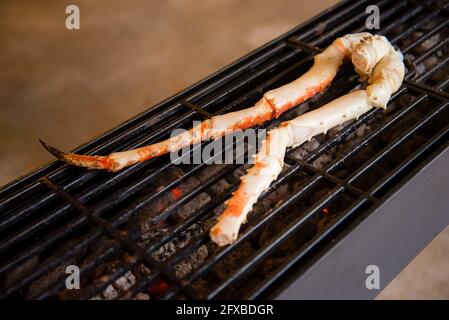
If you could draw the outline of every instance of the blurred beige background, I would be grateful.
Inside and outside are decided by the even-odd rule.
[[[100,1],[86,0],[61,1],[51,0],[0,0],[0,183],[2,185],[52,159],[36,140],[41,138],[66,150],[70,150],[197,81],[318,13],[336,2],[332,0],[299,1],[293,0],[179,0],[158,1],[138,0],[133,1],[117,0]],[[378,298],[449,298],[449,263],[447,257],[449,253],[449,229],[445,229],[383,292]],[[79,5],[81,12],[81,30],[71,32],[65,28],[65,7],[70,4]]]

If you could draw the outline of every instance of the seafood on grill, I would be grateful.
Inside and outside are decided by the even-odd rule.
[[[270,130],[257,155],[255,163],[241,179],[241,183],[239,187],[225,204],[225,209],[218,219],[217,223],[211,228],[210,235],[213,241],[222,247],[237,240],[239,230],[242,224],[246,222],[247,215],[260,196],[278,176],[283,168],[285,152],[288,147],[296,147],[309,140],[314,136],[326,132],[331,128],[353,119],[357,119],[363,114],[374,107],[385,108],[392,94],[398,90],[403,80],[405,70],[402,54],[394,49],[386,38],[381,36],[369,36],[356,45],[351,59],[356,65],[357,70],[362,76],[367,76],[369,84],[365,90],[358,90],[347,94],[338,98],[319,108],[282,123],[279,127]]]
[[[88,155],[80,155],[61,151],[41,141],[44,147],[57,158],[72,165],[95,169],[103,169],[115,172],[125,167],[157,157],[170,152],[175,152],[187,146],[206,140],[219,138],[236,130],[242,130],[260,124],[277,117],[287,110],[305,101],[325,89],[332,81],[336,75],[341,64],[346,60],[351,59],[356,71],[361,75],[367,75],[379,61],[390,49],[388,42],[381,36],[374,36],[369,33],[347,34],[337,39],[322,52],[314,57],[314,64],[306,73],[292,82],[267,92],[263,96],[254,106],[243,110],[216,116],[202,122],[190,130],[163,141],[136,149],[112,153],[106,156]]]

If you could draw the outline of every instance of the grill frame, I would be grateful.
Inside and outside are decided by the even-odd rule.
[[[373,299],[406,267],[409,262],[449,224],[449,216],[445,213],[449,207],[449,199],[441,199],[441,195],[432,191],[449,189],[448,175],[449,151],[449,143],[446,143],[431,157],[415,170],[407,181],[393,190],[388,198],[379,207],[369,211],[352,227],[337,236],[334,241],[335,245],[324,248],[324,253],[299,270],[295,272],[269,295],[264,298],[281,299]],[[364,284],[369,274],[365,273],[366,267],[372,265],[379,267],[380,283],[380,289],[367,289]],[[445,173],[439,176],[436,172]],[[375,231],[381,229],[381,234]]]
[[[224,97],[236,89],[222,91],[219,85],[224,85],[232,77],[243,79],[242,74],[249,68],[259,69],[258,73],[250,75],[253,80],[268,70],[275,70],[277,66],[288,65],[280,74],[270,78],[243,96],[226,105],[218,113],[226,112],[243,101],[257,97],[267,87],[282,79],[291,70],[302,70],[310,63],[312,55],[320,50],[321,45],[335,38],[339,32],[347,26],[363,17],[362,11],[333,31],[323,35],[313,35],[317,28],[310,28],[311,25],[324,19],[328,24],[343,19],[346,13],[363,6],[366,1],[356,2],[344,1],[269,43],[193,86],[148,110],[107,133],[76,149],[75,152],[102,154],[123,147],[128,148],[131,143],[139,145],[158,140],[180,124],[188,123],[190,118],[197,116],[203,119],[210,117],[214,105],[220,104],[220,96]],[[168,292],[163,298],[173,298],[180,290],[189,298],[199,298],[189,285],[193,278],[183,281],[177,281],[164,265],[157,262],[147,253],[157,247],[145,248],[147,252],[142,252],[142,248],[135,247],[135,243],[117,233],[117,225],[138,210],[138,207],[154,199],[163,192],[178,185],[181,181],[165,186],[163,190],[156,193],[138,203],[136,208],[116,219],[103,220],[98,212],[106,212],[126,198],[128,194],[114,196],[108,203],[93,207],[82,204],[95,197],[97,186],[93,186],[83,197],[74,196],[72,190],[76,190],[79,184],[89,184],[89,177],[95,178],[99,174],[91,172],[85,172],[67,185],[62,173],[73,170],[58,162],[52,162],[27,176],[7,185],[0,190],[0,211],[6,212],[9,204],[13,203],[33,185],[33,181],[38,181],[53,192],[51,197],[59,197],[67,202],[60,215],[74,207],[84,216],[83,221],[92,223],[100,228],[93,231],[92,236],[109,235],[120,242],[119,248],[123,247],[137,255],[137,259],[130,264],[134,265],[142,261],[152,266],[171,283],[175,284],[176,289]],[[337,194],[344,188],[374,203],[369,216],[376,214],[375,207],[393,195],[384,196],[381,200],[376,199],[362,190],[348,186],[346,182],[337,180],[327,172],[311,167],[308,163],[341,141],[358,127],[376,115],[380,111],[372,110],[355,122],[350,124],[311,155],[309,159],[299,162],[286,156],[294,168],[290,176],[298,171],[305,170],[320,178],[331,180],[337,186],[333,193]],[[406,92],[425,95],[442,103],[444,109],[449,99],[449,94],[420,83],[426,78],[426,74],[414,78],[415,71],[412,65],[408,64],[409,71],[400,91],[394,95],[393,100]],[[107,181],[113,186],[114,182],[126,179],[143,168],[161,163],[160,171],[154,173],[155,176],[172,165],[161,160],[155,159],[148,163],[132,167],[110,177]],[[138,134],[151,127],[157,118],[169,117],[183,108],[189,111],[167,126],[158,128],[148,135],[142,137]],[[235,245],[227,247],[212,258],[214,263],[233,250],[245,239],[246,235],[251,235],[258,228],[253,228],[251,232],[243,233]],[[337,94],[341,94],[354,86],[355,79],[353,76],[344,87],[321,96],[320,102],[334,98]],[[408,1],[400,1],[382,15],[388,19],[407,5]],[[266,56],[272,57],[280,52],[281,58],[273,69],[269,66],[261,67],[265,62],[271,61]],[[247,269],[241,269],[224,284],[229,284],[251,270],[254,264]],[[8,220],[0,220],[0,231],[7,227],[18,216],[14,215]],[[265,195],[285,181],[289,177],[282,177],[269,188]],[[186,179],[201,169],[202,165],[190,169],[183,179]],[[224,288],[223,283],[206,297],[213,298]],[[137,188],[151,180],[153,175],[149,175],[138,182]],[[46,298],[57,292],[55,288],[37,298]],[[274,290],[277,279],[263,285]],[[419,11],[420,4],[407,12],[411,16]],[[31,214],[39,204],[35,203],[26,208]],[[144,287],[159,275],[153,275],[146,282],[139,285]],[[389,25],[389,30],[406,18],[406,16]],[[173,206],[166,215],[172,214],[182,203]],[[20,284],[8,291],[4,292],[5,297],[15,291]],[[259,226],[269,220],[266,216],[255,225]],[[212,264],[203,265],[199,270],[207,271]],[[415,176],[421,171],[416,168],[408,175]],[[261,296],[263,292],[253,293],[249,296],[253,298]],[[437,156],[439,152],[435,151],[425,161]],[[383,0],[378,3],[389,5],[393,1]],[[271,126],[282,121],[283,117],[270,123]],[[1,243],[0,250],[4,249],[10,243]],[[315,37],[315,41],[302,41],[309,37]],[[293,63],[289,63],[297,55],[300,59]],[[130,137],[129,142],[123,145],[121,141]],[[423,247],[417,243],[413,246],[417,250]],[[218,92],[215,96],[208,96],[208,92]],[[261,257],[266,256],[271,248],[267,250]],[[0,272],[6,273],[3,264]],[[315,259],[324,255],[325,249]],[[113,276],[105,285],[114,281]],[[243,85],[250,80],[242,79]],[[26,216],[25,208],[20,214]],[[347,250],[351,250],[351,245],[347,244]],[[403,265],[397,265],[397,272]],[[429,230],[429,235],[437,230]],[[348,73],[343,71],[339,76],[344,75]],[[433,17],[433,13],[428,15],[429,19]],[[278,241],[273,243],[273,248],[277,245]],[[275,212],[271,212],[269,216],[274,216]],[[392,38],[392,43],[399,38]],[[17,236],[10,241],[17,241]],[[194,197],[191,195],[185,202]],[[403,137],[398,143],[407,138]],[[428,70],[428,77],[432,70]],[[232,190],[228,190],[228,197]],[[328,237],[329,233],[322,235]],[[196,245],[201,244],[200,240]],[[286,53],[281,52],[286,49]],[[65,188],[60,187],[65,184]]]

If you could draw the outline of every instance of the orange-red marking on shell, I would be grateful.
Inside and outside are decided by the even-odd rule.
[[[270,144],[271,136],[269,132],[266,139],[264,142],[266,150],[266,154],[270,154]],[[256,166],[260,168],[262,165],[261,163],[257,161],[255,165]]]
[[[331,83],[331,79],[327,79],[326,81],[320,84],[313,87],[311,87],[307,89],[305,94],[294,101],[287,103],[282,106],[277,110],[276,117],[278,117],[283,113],[288,110],[307,100],[323,90]]]
[[[135,150],[138,155],[140,163],[141,162],[151,159],[151,158],[160,156],[166,154],[168,151],[168,146],[167,144],[163,145],[155,144],[157,145],[152,145],[140,148]]]
[[[274,111],[273,113],[274,108],[272,107],[270,102],[264,99],[264,103],[271,109],[269,110],[268,110],[264,113],[255,115],[250,117],[246,117],[241,120],[236,124],[230,127],[231,130],[235,130],[239,129],[243,130],[251,127],[257,125],[264,123],[264,122],[272,119],[273,117]]]
[[[239,188],[238,190],[234,192],[232,197],[227,204],[225,211],[223,213],[223,217],[226,216],[232,216],[236,217],[240,216],[243,210],[243,208],[246,203],[248,199],[246,193]]]
[[[267,165],[261,162],[256,162],[254,165],[254,167],[259,169],[264,167]]]
[[[342,43],[341,39],[337,39],[335,42],[335,45],[336,43],[338,49],[342,52],[343,55],[346,56],[348,55],[348,52],[346,46]]]
[[[207,121],[203,121],[200,125],[201,135],[201,139],[204,140],[208,139],[208,133],[207,129],[209,129],[210,125],[210,121],[206,120]]]
[[[140,161],[144,161],[141,159],[146,159],[149,155],[150,154],[152,153],[145,150],[139,149],[137,149],[136,152],[138,155]]]
[[[114,161],[107,157],[98,156],[80,155],[72,154],[68,154],[63,157],[70,163],[72,163],[76,165],[102,169],[113,170],[114,166]]]
[[[111,170],[113,169],[114,163],[110,158],[106,157],[104,159],[103,157],[100,161],[102,167],[107,169]]]
[[[220,236],[218,235],[222,234],[222,231],[220,227],[216,226],[212,228],[210,232],[211,235],[214,236]]]
[[[139,161],[142,162],[148,160],[152,158],[161,156],[169,152],[169,142],[162,142],[164,143],[159,143],[152,145],[136,149],[136,151],[139,157]],[[182,147],[186,145],[194,144],[202,140],[206,139],[206,131],[209,127],[209,121],[205,121],[200,124],[200,136],[195,136],[192,131],[197,129],[195,128],[190,130],[191,137],[189,141],[181,146]]]

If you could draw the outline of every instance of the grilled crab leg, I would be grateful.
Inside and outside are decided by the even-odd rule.
[[[280,115],[287,110],[305,101],[323,90],[331,83],[344,60],[351,58],[357,72],[364,75],[368,74],[388,49],[382,37],[366,33],[358,34],[350,34],[337,39],[321,53],[315,56],[313,66],[304,74],[294,81],[276,89],[266,92],[261,99],[252,107],[242,110],[212,117],[186,132],[166,140],[147,146],[132,150],[113,153],[107,156],[80,155],[61,151],[41,141],[44,147],[57,158],[73,165],[95,169],[103,169],[111,171],[117,171],[125,167],[154,158],[204,140],[215,139],[238,129],[244,129],[261,124]]]
[[[314,136],[326,132],[331,128],[352,119],[357,119],[363,114],[374,107],[385,108],[392,94],[397,91],[401,84],[404,76],[404,66],[401,53],[394,50],[384,37],[385,43],[381,46],[389,48],[372,72],[368,67],[362,71],[369,76],[368,80],[370,84],[366,89],[352,92],[334,100],[320,108],[304,114],[292,120],[282,123],[280,127],[270,130],[256,158],[255,163],[241,179],[241,183],[238,189],[234,192],[232,197],[227,201],[225,210],[219,218],[217,224],[211,229],[210,234],[213,241],[221,246],[234,242],[237,238],[241,224],[246,222],[247,215],[263,191],[267,189],[280,173],[283,167],[285,152],[288,147],[297,146],[309,140]],[[364,50],[372,50],[368,47]]]

